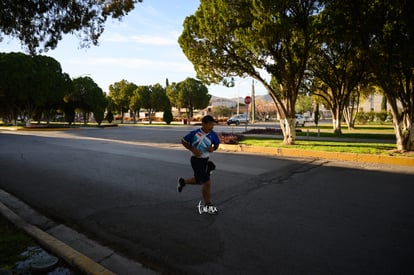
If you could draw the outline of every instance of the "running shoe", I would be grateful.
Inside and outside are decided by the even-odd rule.
[[[184,179],[183,178],[179,178],[178,181],[177,188],[178,192],[179,192],[181,193],[183,188],[185,185]]]
[[[207,213],[210,214],[216,215],[218,214],[218,210],[216,206],[214,206],[211,204],[207,205],[206,204],[207,209]]]

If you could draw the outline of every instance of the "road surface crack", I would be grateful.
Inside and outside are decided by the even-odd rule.
[[[318,168],[324,165],[328,162],[326,161],[316,160],[312,160],[304,163],[299,163],[291,166],[280,174],[280,170],[278,170],[278,176],[273,172],[266,173],[259,176],[251,180],[260,185],[275,184],[284,184],[289,182],[291,178],[296,175],[306,173],[310,171]]]

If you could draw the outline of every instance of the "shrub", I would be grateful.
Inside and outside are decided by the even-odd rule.
[[[108,112],[106,116],[106,120],[110,123],[112,123],[113,119],[114,121],[114,116],[112,112]]]
[[[239,142],[240,141],[244,139],[244,136],[239,134],[219,133],[220,142],[226,144],[238,144]]]
[[[171,109],[168,109],[164,111],[163,117],[163,121],[167,123],[168,125],[171,124],[172,120],[173,122],[173,115],[171,111]]]

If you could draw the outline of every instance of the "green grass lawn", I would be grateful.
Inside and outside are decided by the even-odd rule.
[[[282,140],[278,139],[255,137],[247,137],[239,143],[242,144],[253,146],[275,147],[282,148],[288,148],[301,149],[321,151],[336,152],[344,152],[366,154],[383,154],[390,155],[396,148],[396,144],[363,142],[329,141],[301,140],[296,140],[295,145],[284,145]]]
[[[344,126],[341,135],[337,135],[333,133],[332,126],[328,125],[322,125],[318,127],[314,126],[300,128],[301,132],[296,133],[297,137],[309,137],[309,140],[297,139],[294,145],[284,145],[281,138],[273,138],[268,136],[264,137],[257,136],[253,137],[246,137],[238,143],[253,146],[257,146],[300,149],[334,152],[344,152],[364,154],[399,155],[402,155],[395,152],[396,148],[394,130],[392,125],[363,125],[357,126],[353,129],[349,130]],[[319,140],[315,137],[335,138],[335,141]],[[391,141],[391,143],[378,143],[377,140]],[[414,157],[414,154],[403,154]]]

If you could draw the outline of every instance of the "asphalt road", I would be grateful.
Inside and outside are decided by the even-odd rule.
[[[193,127],[128,127],[50,132],[0,132],[0,188],[23,200],[41,212],[72,227],[129,256],[168,274],[414,274],[414,171],[395,170],[391,167],[376,167],[328,161],[287,159],[221,152],[214,153],[212,159],[218,165],[213,177],[212,197],[220,212],[219,216],[200,215],[196,207],[201,198],[200,187],[186,186],[180,195],[176,190],[176,181],[179,176],[190,176],[189,155],[179,144],[180,137]]]

